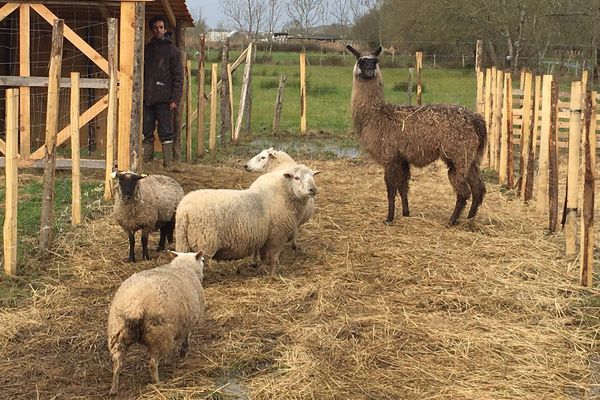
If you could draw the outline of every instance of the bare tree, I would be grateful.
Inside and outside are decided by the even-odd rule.
[[[320,14],[324,11],[322,7],[323,3],[323,0],[290,0],[287,4],[287,13],[291,20],[290,24],[301,31],[305,35],[309,35],[309,28],[313,27],[319,20]]]
[[[266,5],[266,0],[224,0],[221,4],[222,12],[233,21],[239,31],[246,33],[249,39],[255,37],[258,33],[262,22],[265,17]]]
[[[266,4],[265,22],[264,26],[266,31],[272,35],[275,31],[278,25],[283,14],[283,7],[282,0],[266,0]]]

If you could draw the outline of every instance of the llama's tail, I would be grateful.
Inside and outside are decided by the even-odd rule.
[[[480,163],[483,157],[487,140],[487,130],[485,120],[481,116],[477,114],[474,118],[474,122],[475,132],[478,138],[479,142],[477,152],[478,164]]]

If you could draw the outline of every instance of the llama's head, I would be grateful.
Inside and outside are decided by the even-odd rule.
[[[369,80],[374,79],[380,76],[379,67],[378,65],[379,61],[378,57],[382,51],[382,47],[380,46],[373,52],[367,55],[363,55],[348,44],[346,47],[357,59],[355,66],[353,71],[355,79],[362,80]]]

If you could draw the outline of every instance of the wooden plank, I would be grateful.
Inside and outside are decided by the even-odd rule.
[[[499,147],[500,147],[499,156],[498,183],[502,186],[509,187],[507,175],[508,175],[508,152],[509,134],[508,130],[510,117],[512,116],[512,111],[509,107],[511,78],[511,73],[503,73],[503,96],[502,111]]]
[[[217,69],[218,65],[213,62],[211,72],[211,94],[210,101],[211,99],[210,120],[209,145],[209,151],[214,152],[216,145],[217,116],[217,85],[218,73]]]
[[[7,3],[9,4],[5,4],[1,9],[0,7],[0,21],[1,21],[9,15],[19,7],[19,3]]]
[[[186,83],[186,144],[186,161],[191,164],[192,161],[192,123],[191,119],[192,99],[192,91],[191,68],[191,60],[187,60],[186,65],[186,75],[185,79]]]
[[[532,107],[532,81],[533,77],[531,73],[526,72],[524,78],[523,87],[524,97],[523,105],[521,109],[522,113],[522,120],[521,131],[520,149],[521,150],[519,167],[520,171],[520,178],[518,190],[518,196],[524,194],[527,182],[527,170],[529,162],[529,152],[531,139]]]
[[[80,167],[87,169],[97,169],[104,170],[106,165],[105,160],[97,159],[80,159]],[[23,168],[44,168],[44,160],[36,160],[30,159],[28,160],[18,160],[18,167]],[[66,159],[57,158],[56,161],[55,168],[58,170],[72,170],[72,161],[70,158]],[[0,168],[5,167],[6,163],[6,157],[0,157]]]
[[[205,37],[203,33],[200,38],[200,51],[198,55],[198,74],[197,105],[197,113],[198,117],[197,122],[197,145],[196,154],[198,158],[204,156],[205,128],[205,58],[204,60],[205,52]]]
[[[0,151],[2,154],[6,154],[6,144],[1,138],[0,140]],[[9,90],[8,88],[7,90]]]
[[[477,74],[477,88],[476,107],[477,113],[483,115],[484,113],[484,72],[482,71],[478,71]]]
[[[80,172],[80,132],[79,119],[80,109],[79,105],[80,97],[78,81],[80,74],[77,72],[71,72],[71,79],[72,83],[70,101],[70,122],[71,144],[72,174],[72,212],[71,221],[73,225],[77,225],[81,223],[81,195]]]
[[[0,87],[6,86],[11,87],[48,87],[48,77],[28,76],[0,76]],[[83,89],[89,88],[100,89],[108,89],[108,79],[98,78],[80,78],[80,88]],[[71,86],[71,82],[70,78],[60,78],[60,84],[61,88],[68,88]]]
[[[544,75],[542,85],[542,96],[541,105],[542,109],[541,114],[542,118],[541,129],[540,146],[538,162],[537,190],[536,205],[536,211],[540,213],[545,213],[547,208],[548,176],[548,164],[550,132],[551,108],[551,99],[552,75]]]
[[[490,167],[489,154],[489,135],[491,128],[492,99],[493,99],[491,91],[492,91],[492,72],[491,68],[486,68],[485,75],[484,110],[484,118],[486,122],[486,129],[488,133],[488,140],[486,141],[484,155],[484,165]]]
[[[20,97],[19,116],[20,156],[28,159],[31,152],[31,126],[30,89],[27,87],[20,87]],[[19,28],[19,74],[22,76],[30,76],[30,7],[26,4],[21,4],[19,9],[20,13]]]
[[[578,81],[571,83],[571,114],[569,132],[569,145],[568,160],[567,183],[567,199],[565,221],[566,254],[569,255],[575,254],[576,250],[578,193],[579,185],[580,142],[581,136],[582,102],[582,82]]]
[[[279,130],[280,124],[281,113],[283,105],[284,93],[286,78],[286,74],[281,74],[279,80],[277,96],[275,102],[275,107],[273,123],[273,129],[272,127],[273,134]]]
[[[145,7],[143,3],[135,2],[134,4],[134,18],[133,29],[134,33],[133,40],[133,56],[131,61],[133,70],[131,77],[132,77],[131,107],[129,137],[129,169],[134,172],[140,172],[140,168],[142,159],[142,150],[141,146],[142,138],[143,100],[144,39],[144,31]],[[125,40],[125,36],[121,36],[121,40]],[[122,52],[122,58],[125,58]]]
[[[557,109],[556,105],[558,100],[558,83],[553,80],[551,88],[551,106],[550,129],[549,141],[548,182],[549,216],[549,233],[555,233],[556,231],[558,218],[558,167],[557,134],[556,124],[557,126]]]
[[[251,43],[247,46],[246,52],[247,56],[246,63],[243,75],[242,85],[240,97],[240,104],[236,123],[234,133],[234,142],[237,142],[242,128],[242,124],[247,103],[248,100],[250,79],[251,68],[253,49],[253,44]]]
[[[84,54],[102,70],[106,73],[108,73],[108,62],[93,48],[70,28],[65,25],[64,28],[64,37],[68,40],[79,50]],[[55,15],[42,4],[31,4],[31,7],[43,18],[52,25],[54,20],[59,18]],[[122,3],[126,5],[130,3]]]
[[[504,72],[500,70],[496,70],[496,88],[495,95],[496,93],[495,106],[495,128],[493,134],[493,154],[491,154],[493,164],[496,170],[500,170],[500,144],[502,128],[502,116],[503,100]]]
[[[588,287],[592,287],[593,282],[594,240],[594,220],[595,186],[595,160],[592,155],[595,151],[595,140],[591,120],[596,111],[595,102],[595,98],[593,101],[593,93],[587,91],[585,105],[585,124],[583,141],[584,145],[584,185],[582,211],[581,216],[580,257],[580,267],[581,285]]]
[[[119,53],[121,56],[119,59],[119,104],[118,117],[117,162],[119,170],[129,170],[131,161],[130,158],[130,148],[131,122],[133,87],[133,55],[135,47],[135,3],[121,3],[121,10],[120,29],[119,38]]]
[[[542,102],[541,104],[542,88],[542,76],[537,75],[539,76],[535,76],[534,104],[536,106],[533,108],[534,116],[533,122],[534,121],[532,141],[533,153],[535,157],[537,155],[538,139],[538,135],[540,134],[541,124],[541,110]]]
[[[231,64],[227,64],[228,85],[229,103],[229,111],[231,131],[231,139],[234,143],[236,141],[234,127],[235,127],[234,122],[234,118],[233,95],[233,84],[232,75]]]
[[[307,108],[306,89],[306,53],[302,52],[300,55],[300,134],[306,134],[307,126],[307,119],[306,115],[307,113],[306,106]],[[417,90],[417,102],[419,105],[419,93]]]
[[[5,191],[5,215],[3,229],[4,272],[8,275],[15,276],[17,272],[17,223],[18,201],[18,174],[17,155],[19,104],[19,91],[16,89],[8,89],[6,92],[6,150],[7,154],[6,158],[5,175],[6,182]]]
[[[161,1],[163,8],[172,27],[175,28],[177,25],[176,17],[172,7],[169,1],[170,0],[161,0]]]
[[[421,105],[422,103],[422,69],[423,65],[422,61],[423,57],[423,53],[421,52],[416,52],[415,54],[416,62],[415,66],[416,70],[417,85],[416,88],[416,101],[417,105]]]
[[[482,72],[482,65],[483,45],[483,40],[479,39],[476,42],[475,66],[476,73],[477,72]]]
[[[107,131],[106,144],[106,163],[104,185],[104,200],[108,201],[112,199],[112,169],[114,165],[115,153],[114,145],[117,132],[117,125],[118,97],[117,93],[118,67],[118,55],[117,51],[118,45],[118,37],[117,20],[113,18],[107,19],[108,27],[108,51],[109,81],[108,106],[106,127]]]
[[[80,117],[79,124],[83,126],[105,109],[107,108],[108,104],[108,95],[105,95],[83,113]],[[70,126],[66,126],[57,134],[56,143],[57,146],[61,144],[65,141],[70,137]],[[38,149],[32,153],[30,158],[34,160],[41,159],[44,155],[45,148],[43,146]]]

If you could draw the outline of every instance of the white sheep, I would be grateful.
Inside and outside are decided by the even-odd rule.
[[[270,148],[263,150],[244,164],[244,169],[249,172],[269,172],[282,170],[292,165],[296,165],[296,162],[286,152],[279,150],[274,150],[272,146]],[[299,227],[310,219],[314,214],[315,209],[314,202],[314,198],[310,198],[306,205],[306,207],[299,221],[298,226]],[[297,240],[298,234],[296,229],[294,236],[291,238],[292,248],[295,249],[299,248]],[[319,173],[319,171],[315,171],[315,175]]]
[[[172,245],[175,222],[175,212],[179,201],[183,198],[184,192],[180,184],[171,177],[160,175],[150,175],[138,174],[129,171],[123,172],[114,170],[112,178],[118,181],[114,188],[115,196],[113,215],[117,223],[129,234],[129,262],[135,262],[135,234],[136,230],[142,230],[142,255],[144,259],[149,260],[148,245],[148,238],[150,233],[156,229],[160,229],[160,238],[158,246],[159,251],[165,249],[165,243],[167,239]]]
[[[130,345],[136,343],[145,345],[150,355],[149,366],[153,382],[159,382],[158,369],[159,361],[174,349],[175,344],[179,343],[179,354],[182,358],[188,352],[190,335],[193,328],[204,316],[205,304],[205,297],[202,285],[203,273],[203,251],[195,253],[175,253],[176,257],[168,264],[136,273],[124,281],[115,294],[110,306],[108,321],[108,345],[113,361],[113,375],[110,395],[115,396],[118,391],[119,375],[123,367],[124,359]]]
[[[259,252],[262,262],[268,264],[270,273],[274,272],[279,262],[279,256],[287,241],[294,235],[307,202],[317,193],[312,171],[304,165],[295,165],[283,171],[277,171],[262,175],[246,190],[196,190],[185,195],[178,207],[175,234],[177,251],[195,251],[203,248],[206,255],[216,260],[225,260],[240,259]]]

